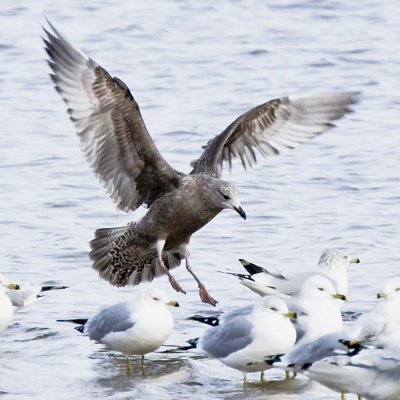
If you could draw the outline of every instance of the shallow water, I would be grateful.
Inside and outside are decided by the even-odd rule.
[[[335,129],[300,148],[269,161],[261,160],[254,169],[245,173],[238,164],[224,176],[239,185],[248,219],[245,223],[236,214],[226,211],[195,235],[191,244],[192,264],[219,302],[218,311],[255,301],[256,297],[232,277],[215,272],[227,268],[240,270],[239,257],[284,271],[313,269],[323,248],[339,247],[363,261],[350,270],[350,299],[346,309],[361,311],[368,309],[386,280],[399,272],[400,259],[398,150],[400,141],[398,129],[400,50],[399,6],[397,0],[353,2],[339,1],[188,1],[117,2],[104,0],[85,6],[82,1],[40,0],[35,2],[3,0],[0,5],[0,114],[3,132],[0,136],[0,211],[1,271],[15,280],[39,283],[50,280],[71,286],[68,290],[47,293],[41,303],[18,313],[0,342],[0,391],[6,399],[136,398],[257,399],[335,399],[338,395],[305,379],[243,388],[241,374],[197,354],[150,354],[146,363],[146,377],[142,377],[138,365],[132,376],[126,376],[124,358],[88,341],[69,325],[55,322],[59,318],[88,317],[100,307],[129,297],[130,289],[116,289],[98,279],[87,258],[88,244],[95,228],[122,225],[143,214],[143,209],[130,216],[116,210],[86,165],[64,106],[51,84],[40,37],[44,14],[75,44],[128,85],[141,107],[148,128],[164,156],[176,168],[188,173],[190,161],[199,155],[201,146],[241,113],[258,104],[280,95],[337,90],[361,90],[361,103]],[[186,296],[168,292],[183,305],[175,311],[176,329],[167,344],[178,344],[201,333],[204,327],[184,319],[189,315],[215,311],[199,301],[194,282],[181,267],[174,274],[188,292]],[[282,373],[270,370],[269,377],[279,379]],[[157,284],[169,290],[165,279],[160,279]],[[250,380],[257,382],[257,373]]]

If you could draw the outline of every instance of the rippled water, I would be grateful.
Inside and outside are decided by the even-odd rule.
[[[0,152],[0,210],[1,271],[14,279],[37,283],[52,280],[71,286],[68,290],[49,293],[40,304],[18,313],[0,342],[0,389],[4,399],[138,398],[257,399],[335,399],[337,394],[304,379],[243,387],[240,373],[195,354],[149,354],[145,378],[137,369],[131,377],[125,374],[124,358],[102,348],[55,319],[90,316],[100,307],[129,297],[130,289],[116,289],[98,279],[87,258],[88,244],[95,228],[125,224],[143,213],[143,209],[130,216],[116,210],[92,175],[79,150],[78,141],[63,104],[51,85],[40,36],[44,13],[74,43],[128,84],[140,105],[148,127],[165,158],[177,168],[187,173],[189,162],[199,155],[201,145],[249,108],[280,95],[347,89],[363,91],[362,101],[336,129],[295,150],[244,173],[238,165],[224,176],[239,185],[248,219],[245,223],[234,213],[224,212],[192,238],[192,264],[219,302],[217,310],[225,310],[257,299],[233,278],[215,272],[224,268],[240,268],[237,258],[244,258],[285,271],[313,268],[324,247],[340,247],[363,261],[350,270],[350,300],[347,309],[368,310],[386,279],[398,273],[400,236],[399,134],[398,128],[400,52],[399,6],[397,0],[352,2],[346,1],[184,1],[120,2],[105,0],[85,4],[81,1],[41,0],[35,2],[3,0],[0,5],[0,115],[1,119]],[[203,328],[184,319],[191,314],[215,311],[199,302],[195,284],[182,267],[175,275],[189,293],[185,296],[170,292],[183,306],[175,312],[176,330],[167,343],[176,345],[200,334]],[[157,282],[169,290],[165,278]],[[279,372],[269,371],[268,376],[279,377]]]

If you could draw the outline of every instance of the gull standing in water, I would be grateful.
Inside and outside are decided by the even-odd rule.
[[[210,327],[201,338],[189,341],[191,348],[198,347],[212,357],[217,359],[229,367],[242,371],[244,375],[244,383],[247,383],[246,373],[262,371],[272,367],[266,364],[264,360],[267,357],[285,353],[292,349],[296,340],[296,332],[289,318],[296,318],[296,313],[289,311],[285,301],[273,296],[266,296],[258,301],[255,305],[243,307],[223,315],[217,326]],[[260,378],[263,382],[263,372]]]
[[[0,334],[1,334],[7,329],[10,324],[12,320],[13,314],[13,307],[11,302],[9,298],[6,294],[6,289],[4,286],[0,285]]]
[[[234,273],[228,272],[228,273],[239,277],[241,283],[256,293],[262,296],[270,294],[286,298],[286,296],[294,296],[298,295],[305,280],[317,273],[326,276],[334,281],[338,292],[345,295],[348,295],[348,282],[347,269],[351,264],[361,262],[358,258],[347,255],[337,249],[327,249],[321,254],[318,264],[318,269],[313,271],[292,273],[288,275],[266,269],[243,259],[239,260],[249,274]]]
[[[54,290],[66,289],[68,286],[52,285],[41,286],[39,285],[10,283],[8,279],[2,274],[0,274],[0,285],[6,288],[6,294],[10,299],[15,310],[18,310],[33,304],[37,302],[43,295],[42,293],[47,291]]]
[[[88,335],[90,339],[96,341],[105,345],[112,350],[119,351],[127,355],[127,363],[128,373],[130,370],[129,355],[140,355],[143,368],[144,355],[157,349],[164,343],[173,330],[173,319],[171,313],[168,311],[167,306],[179,307],[178,303],[174,301],[170,301],[165,293],[161,289],[145,286],[136,290],[131,300],[126,302],[121,302],[105,308],[100,311],[92,317],[87,319],[58,320],[61,322],[71,322],[81,324],[75,328],[79,331]]]
[[[239,192],[233,184],[220,179],[222,165],[236,157],[240,158],[244,167],[253,165],[256,161],[256,150],[266,158],[279,154],[281,150],[293,148],[333,127],[333,122],[343,117],[358,97],[355,92],[327,93],[312,96],[282,97],[269,101],[254,108],[240,116],[218,135],[209,141],[200,157],[192,163],[193,168],[190,174],[184,174],[175,170],[159,152],[147,130],[136,101],[126,84],[118,78],[112,76],[102,67],[71,44],[49,23],[52,32],[46,30],[45,46],[50,59],[49,64],[53,72],[51,76],[58,91],[67,105],[69,115],[76,128],[85,157],[96,175],[119,208],[124,211],[135,211],[142,203],[150,207],[143,218],[124,227],[100,229],[95,232],[95,238],[90,242],[91,250],[90,257],[100,276],[116,286],[135,285],[151,280],[161,275],[167,275],[171,285],[176,291],[186,293],[169,271],[184,259],[188,271],[197,282],[201,300],[212,305],[216,304],[192,269],[189,260],[189,244],[192,234],[199,230],[225,209],[233,209],[245,220],[246,215],[240,204]]]
[[[305,373],[309,377],[314,380],[341,394],[342,400],[345,400],[345,393],[356,393],[360,398],[363,396],[370,400],[396,400],[400,399],[400,347],[383,349],[369,348],[362,349],[359,353],[353,356],[344,354],[325,358],[312,364]]]

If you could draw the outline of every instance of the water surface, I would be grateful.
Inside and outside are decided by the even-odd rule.
[[[363,261],[350,269],[350,300],[346,308],[361,311],[370,308],[385,281],[399,272],[399,133],[398,129],[400,52],[399,6],[397,0],[353,2],[341,1],[185,1],[119,2],[103,0],[85,5],[82,1],[40,0],[35,2],[3,0],[0,6],[0,114],[3,132],[0,136],[0,209],[1,271],[14,279],[37,283],[53,280],[71,286],[68,290],[48,294],[40,304],[18,313],[0,342],[0,389],[6,399],[88,399],[178,399],[182,398],[212,399],[335,399],[338,395],[305,379],[243,388],[241,374],[197,354],[153,354],[148,356],[145,378],[137,367],[132,376],[126,376],[123,356],[105,350],[56,319],[91,316],[98,308],[130,297],[130,289],[117,289],[98,279],[87,258],[88,244],[96,228],[123,225],[143,214],[142,209],[129,216],[117,210],[90,172],[80,152],[77,138],[62,101],[51,85],[40,35],[45,14],[75,44],[116,76],[124,80],[139,103],[148,128],[165,158],[176,168],[188,173],[190,161],[198,156],[203,145],[241,113],[269,99],[283,95],[338,90],[361,90],[362,100],[353,113],[339,123],[337,128],[300,148],[269,161],[260,160],[257,167],[245,173],[238,164],[223,176],[239,186],[248,219],[245,223],[234,213],[225,211],[192,238],[192,264],[219,302],[217,310],[226,310],[258,299],[232,277],[215,272],[222,268],[240,269],[239,257],[286,272],[313,269],[321,252],[328,247],[339,247]],[[216,311],[199,302],[195,283],[181,267],[174,274],[188,292],[186,296],[168,292],[183,305],[174,312],[177,327],[167,344],[179,344],[202,333],[203,327],[184,319],[189,315]],[[159,279],[157,284],[169,290],[166,279]],[[269,371],[269,376],[278,380],[281,372]],[[257,373],[249,378],[257,383]]]

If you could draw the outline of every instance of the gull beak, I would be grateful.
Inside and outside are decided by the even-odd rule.
[[[350,349],[352,349],[360,346],[361,341],[357,339],[345,340],[342,339],[338,341]]]
[[[19,290],[20,288],[20,286],[18,284],[10,283],[6,286],[7,289],[14,290]]]
[[[234,209],[245,221],[247,217],[245,212],[241,206],[237,207],[232,208]]]
[[[165,304],[168,306],[175,307],[179,307],[179,303],[176,301],[170,301]]]
[[[353,263],[360,263],[360,259],[358,258],[353,258],[348,262]]]
[[[284,316],[288,318],[295,319],[297,319],[297,313],[292,311],[289,311],[289,312],[282,314]]]
[[[377,298],[379,299],[387,297],[386,293],[382,292],[380,292],[377,294]]]
[[[337,293],[331,296],[335,299],[339,299],[345,301],[347,300],[346,296],[342,294]]]

